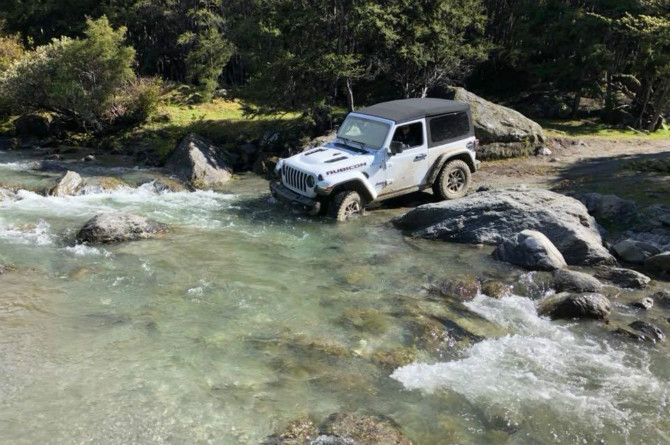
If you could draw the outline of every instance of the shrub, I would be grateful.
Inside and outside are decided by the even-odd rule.
[[[135,52],[133,48],[124,45],[125,28],[113,29],[105,16],[97,20],[87,20],[86,38],[74,39],[63,37],[27,53],[19,60],[13,63],[0,78],[0,90],[6,101],[10,102],[13,109],[20,112],[47,111],[61,115],[74,121],[85,130],[100,131],[109,123],[105,118],[111,115],[110,110],[113,106],[115,98],[124,87],[136,79],[132,68]]]
[[[19,36],[0,36],[0,72],[8,69],[13,62],[21,58],[25,52],[20,40]]]
[[[129,82],[118,92],[106,118],[108,122],[130,125],[135,125],[143,123],[147,121],[156,113],[162,92],[163,94],[163,84],[159,78],[138,78]]]

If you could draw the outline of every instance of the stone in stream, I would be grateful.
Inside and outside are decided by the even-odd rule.
[[[371,361],[387,371],[392,371],[400,367],[410,364],[416,360],[416,350],[404,347],[399,347],[391,350],[382,350],[374,352],[371,357]]]
[[[640,300],[635,301],[630,303],[631,306],[635,308],[645,310],[649,310],[653,307],[654,303],[654,299],[651,298],[651,297],[647,297]]]
[[[82,229],[78,233],[76,238],[78,243],[92,243],[96,244],[111,243],[141,239],[151,238],[157,234],[168,232],[168,226],[164,224],[139,216],[123,212],[109,212],[97,215],[86,223]]]
[[[622,288],[639,289],[644,289],[651,282],[650,278],[640,273],[633,270],[621,268],[605,268],[596,272],[595,276],[601,280],[608,281]]]
[[[260,445],[298,445],[309,444],[318,437],[319,431],[312,420],[308,418],[300,418],[291,422],[280,432],[267,437]]]
[[[1,187],[0,188],[0,202],[7,200],[12,200],[15,198],[16,194],[11,190]]]
[[[48,160],[44,160],[34,165],[33,170],[43,172],[67,172],[68,168],[62,164],[52,161]]]
[[[540,302],[538,309],[538,313],[543,316],[548,316],[553,319],[573,319],[575,318],[586,319],[607,320],[611,311],[611,303],[605,296],[596,293],[586,294],[559,293]]]
[[[477,295],[479,291],[479,281],[475,276],[463,275],[452,279],[442,281],[429,286],[429,290],[444,297],[456,299],[457,301],[464,302],[473,300]]]
[[[78,173],[71,171],[67,171],[66,174],[61,177],[56,185],[49,190],[47,194],[50,196],[59,197],[72,196],[77,194],[84,186],[84,182],[82,178]]]
[[[648,258],[645,262],[645,267],[653,271],[659,271],[667,273],[670,273],[670,250]]]
[[[513,237],[507,239],[497,247],[493,253],[493,257],[501,261],[507,262],[531,270],[539,270],[550,271],[560,269],[568,266],[562,255],[545,235],[540,232],[531,230],[524,230]]]
[[[555,272],[553,286],[557,292],[574,292],[578,293],[599,292],[603,286],[597,279],[588,274],[580,272],[563,269]]]
[[[669,308],[670,308],[670,290],[662,290],[651,295],[650,298],[652,298],[655,302],[664,307]]]
[[[0,262],[0,275],[2,275],[6,273],[11,272],[16,270],[16,267],[12,264],[8,263],[4,263]]]
[[[524,230],[540,230],[559,250],[568,264],[579,265],[613,264],[615,260],[602,244],[602,240],[596,223],[582,203],[573,198],[546,190],[518,187],[477,193],[458,200],[448,201],[420,206],[400,217],[393,219],[394,226],[415,237],[464,243],[496,245]]]
[[[649,258],[660,253],[660,249],[652,244],[641,241],[627,239],[615,244],[612,249],[619,258],[627,262],[635,264],[642,264]]]
[[[512,294],[511,287],[502,282],[494,280],[488,280],[483,283],[481,290],[483,294],[492,298],[499,299],[513,295]]]
[[[189,183],[194,187],[200,189],[206,189],[223,185],[232,178],[233,172],[231,158],[223,149],[215,146],[209,141],[195,134],[190,134],[184,138],[170,156],[165,167],[175,173],[177,177]]]
[[[388,417],[382,416],[371,416],[353,413],[333,413],[325,420],[320,427],[320,431],[321,435],[346,440],[341,444],[372,445],[411,445],[412,443],[402,432],[399,425],[395,421]],[[318,443],[318,438],[316,443],[326,444],[334,442],[323,441]]]
[[[631,329],[619,328],[614,331],[615,334],[635,340],[656,343],[664,341],[666,337],[665,333],[658,327],[644,321],[639,320],[632,322],[627,327]]]
[[[594,216],[598,222],[612,224],[631,224],[637,221],[639,217],[635,201],[631,200],[625,200],[615,195],[604,195],[597,193],[587,193],[577,197],[587,208],[590,214]]]

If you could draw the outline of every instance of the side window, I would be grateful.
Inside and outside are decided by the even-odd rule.
[[[404,144],[410,148],[420,146],[424,144],[423,137],[423,127],[422,123],[418,122],[416,123],[402,126],[397,128],[395,132],[393,137],[393,141],[400,142]]]
[[[437,117],[430,119],[430,134],[431,146],[437,145],[462,137],[467,136],[470,132],[470,124],[468,114],[464,112],[461,112]]]

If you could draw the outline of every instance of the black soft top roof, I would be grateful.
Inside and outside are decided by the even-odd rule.
[[[411,99],[398,100],[376,104],[356,111],[356,113],[368,115],[391,120],[396,123],[400,123],[432,116],[462,111],[466,111],[470,108],[469,104],[452,100],[428,98],[417,98]]]

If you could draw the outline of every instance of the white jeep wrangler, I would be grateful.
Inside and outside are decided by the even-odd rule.
[[[426,98],[401,100],[382,103],[350,113],[343,122],[334,141],[280,161],[275,169],[280,182],[270,183],[271,193],[276,199],[301,206],[314,215],[327,212],[339,221],[345,221],[360,214],[367,205],[401,195],[433,187],[433,193],[443,200],[460,198],[467,193],[471,180],[471,175],[477,168],[476,152],[478,145],[474,132],[469,104],[447,100]]]

